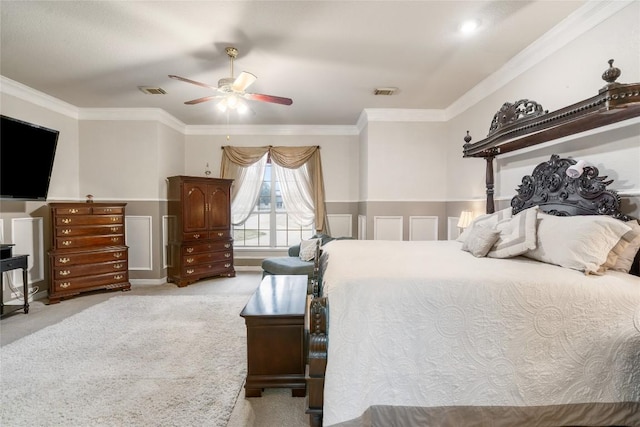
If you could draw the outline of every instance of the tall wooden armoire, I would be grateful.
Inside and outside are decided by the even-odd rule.
[[[168,280],[182,287],[201,279],[216,276],[235,276],[233,261],[233,243],[231,225],[230,193],[233,180],[182,176],[168,177],[168,209],[170,229]]]

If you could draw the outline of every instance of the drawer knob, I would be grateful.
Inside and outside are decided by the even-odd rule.
[[[111,217],[111,221],[114,222],[118,222],[119,220],[119,218],[117,217]]]
[[[113,268],[116,269],[121,269],[123,266],[123,264],[117,263],[119,264],[114,264]]]
[[[195,270],[193,269],[188,269],[186,270],[187,274],[193,274]]]
[[[224,264],[225,268],[228,268],[232,265],[230,263],[226,263]]]
[[[190,247],[191,248],[188,248],[186,249],[187,253],[192,253],[194,249]]]
[[[218,232],[218,236],[221,237],[225,234],[221,232]]]
[[[186,261],[188,263],[192,263],[194,262],[194,258],[187,258]]]
[[[113,254],[114,258],[116,258],[117,259],[122,257],[123,255],[123,253],[119,252],[117,252]]]
[[[117,232],[119,229],[119,227],[112,227],[110,228],[112,232]]]
[[[72,273],[68,270],[63,270],[59,272],[60,276],[66,276]]]
[[[69,282],[64,282],[59,285],[59,286],[64,289],[65,289],[71,286],[71,283]]]
[[[193,238],[197,239],[201,236],[199,234],[195,234],[194,233]]]
[[[62,245],[65,246],[70,246],[72,243],[72,241],[62,241]]]
[[[70,259],[65,257],[63,258],[59,258],[58,262],[62,264],[66,264],[66,263],[70,262]]]
[[[228,258],[232,255],[229,253],[225,253],[224,257],[225,256],[227,258]]]
[[[113,242],[117,242],[119,241],[119,237],[112,237],[111,240]]]
[[[73,221],[69,218],[64,218],[60,221],[65,224],[69,224]]]
[[[62,229],[61,232],[62,234],[66,235],[70,234],[72,230],[70,229]]]
[[[69,209],[69,213],[71,214],[75,214],[78,213],[78,210],[74,208],[70,208],[72,209]]]
[[[231,247],[231,244],[227,243],[223,246],[226,248],[227,248],[227,249]]]
[[[122,275],[114,275],[114,280],[121,280],[124,276]]]

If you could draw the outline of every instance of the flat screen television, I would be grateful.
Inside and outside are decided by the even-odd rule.
[[[59,131],[2,115],[0,115],[0,199],[9,200],[46,200],[54,161]]]

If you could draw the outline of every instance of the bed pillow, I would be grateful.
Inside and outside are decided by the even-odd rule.
[[[511,207],[498,211],[492,214],[484,214],[479,216],[474,219],[471,223],[460,235],[456,240],[460,242],[464,242],[473,228],[476,226],[481,226],[487,228],[494,228],[497,224],[499,222],[512,217],[512,208]]]
[[[640,249],[640,225],[637,220],[631,220],[625,223],[633,230],[626,234],[610,253],[609,257],[615,257],[612,264],[609,258],[606,266],[607,267],[615,271],[619,271],[629,273],[636,255]]]
[[[536,206],[522,211],[509,219],[505,219],[497,223],[495,227],[499,232],[499,238],[486,256],[494,258],[509,258],[523,254],[528,251],[536,248],[537,244],[537,215],[539,208]]]
[[[477,226],[470,229],[469,233],[462,246],[462,250],[466,251],[477,257],[484,257],[499,238],[500,232],[492,228],[480,226]]]
[[[631,229],[624,222],[605,215],[592,215],[565,217],[551,215],[538,212],[537,245],[536,249],[527,251],[523,256],[543,262],[577,270],[590,274],[597,274],[602,272],[601,268],[606,261],[610,252]]]
[[[311,239],[301,241],[300,245],[300,249],[299,256],[301,260],[306,261],[310,261],[315,258],[316,246],[319,240],[321,244],[321,238],[313,238]]]

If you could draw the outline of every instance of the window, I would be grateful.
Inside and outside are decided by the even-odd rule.
[[[302,240],[310,238],[315,232],[314,223],[303,227],[297,223],[288,215],[284,205],[279,183],[270,162],[265,166],[265,171],[257,202],[248,219],[241,225],[233,226],[234,247],[258,247],[277,248],[288,247],[298,243]]]

